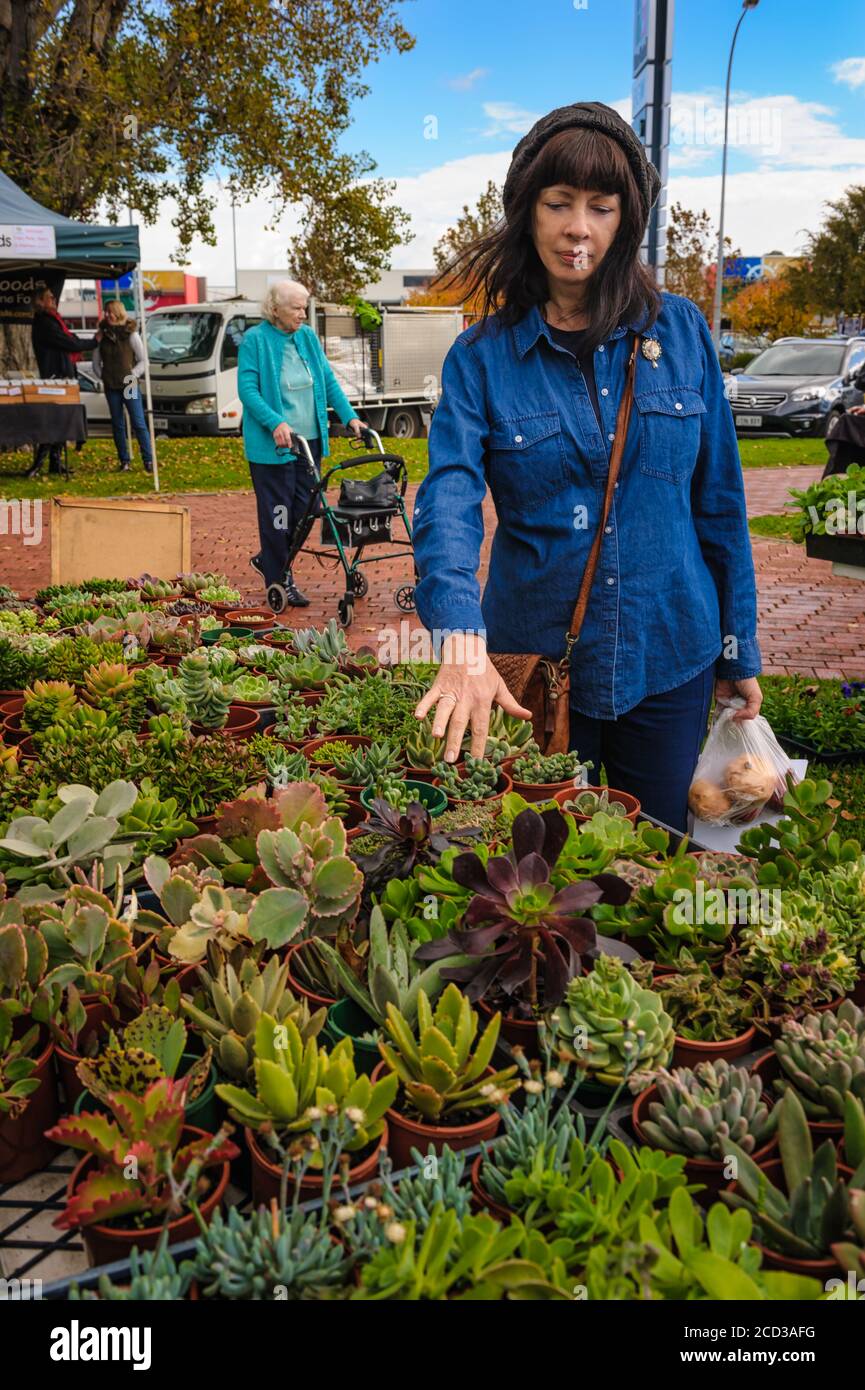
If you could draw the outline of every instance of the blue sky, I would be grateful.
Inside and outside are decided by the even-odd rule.
[[[366,70],[371,93],[355,105],[354,120],[341,143],[343,150],[367,150],[377,163],[376,176],[397,180],[395,200],[411,214],[415,241],[394,251],[394,266],[430,266],[432,245],[466,203],[473,204],[490,177],[502,183],[514,144],[540,114],[574,100],[600,100],[630,116],[634,0],[463,0],[410,0],[400,8],[402,22],[418,41],[410,54],[389,54]],[[734,62],[726,229],[744,255],[801,250],[804,229],[819,226],[823,204],[854,183],[865,183],[865,3],[860,0],[763,0],[741,25]],[[673,132],[668,199],[717,216],[720,199],[720,133],[728,48],[741,8],[740,0],[676,0],[673,59]],[[265,199],[238,210],[239,265],[282,267],[285,244],[295,225],[289,215],[275,231],[264,230],[269,210]],[[231,238],[227,203],[218,209],[219,246],[193,248],[192,268],[218,285],[231,282]],[[147,265],[167,265],[172,243],[168,214],[156,228],[141,231]]]

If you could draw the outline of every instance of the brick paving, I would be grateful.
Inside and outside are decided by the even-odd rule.
[[[813,677],[861,677],[865,671],[865,582],[835,578],[828,562],[806,559],[803,547],[766,538],[752,537],[759,601],[759,634],[766,673],[800,673]],[[253,496],[246,493],[165,495],[162,500],[190,507],[193,568],[223,571],[247,598],[263,601],[261,586],[247,562],[258,547]],[[368,565],[369,595],[356,603],[354,623],[349,634],[352,645],[375,644],[383,629],[403,633],[405,640],[418,623],[415,616],[401,613],[394,602],[395,589],[412,581],[412,563],[407,552],[395,558]],[[8,583],[25,595],[48,583],[50,567],[49,508],[45,508],[42,544],[27,547],[19,537],[0,536],[0,583]],[[783,512],[789,487],[804,488],[821,476],[819,466],[744,470],[748,515]],[[332,560],[303,555],[294,569],[297,581],[313,602],[308,609],[294,611],[306,623],[319,625],[335,614],[341,591],[340,572]],[[490,499],[485,503],[486,531],[480,575],[485,576],[495,519]],[[411,486],[406,496],[411,511],[417,487]]]

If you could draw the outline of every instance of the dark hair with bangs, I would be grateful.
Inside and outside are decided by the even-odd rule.
[[[546,141],[528,166],[519,174],[514,187],[510,219],[470,244],[447,265],[431,284],[444,288],[460,279],[466,287],[466,298],[483,291],[480,331],[487,326],[492,315],[504,327],[520,321],[534,304],[543,305],[549,297],[548,275],[534,245],[533,213],[540,190],[560,184],[620,195],[622,216],[618,231],[603,260],[587,282],[585,308],[589,321],[584,350],[591,352],[624,320],[640,320],[646,311],[645,327],[651,327],[661,309],[660,293],[652,269],[638,257],[646,225],[640,198],[626,155],[618,142],[599,132],[579,127],[561,131]]]

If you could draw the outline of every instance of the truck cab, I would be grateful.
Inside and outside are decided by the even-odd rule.
[[[233,300],[157,309],[147,314],[146,325],[155,432],[172,436],[230,436],[240,432],[242,409],[238,394],[237,375],[239,345],[247,331],[262,321],[261,304],[246,300]]]

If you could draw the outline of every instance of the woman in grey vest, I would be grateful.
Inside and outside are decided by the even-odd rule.
[[[138,383],[144,371],[144,347],[135,320],[128,317],[122,300],[109,300],[105,316],[100,323],[96,347],[93,352],[92,365],[94,374],[102,380],[111,416],[114,439],[119,461],[119,471],[128,471],[130,467],[129,444],[123,410],[125,405],[133,432],[138,442],[144,468],[148,472],[152,471],[153,461],[150,436],[147,427]]]

